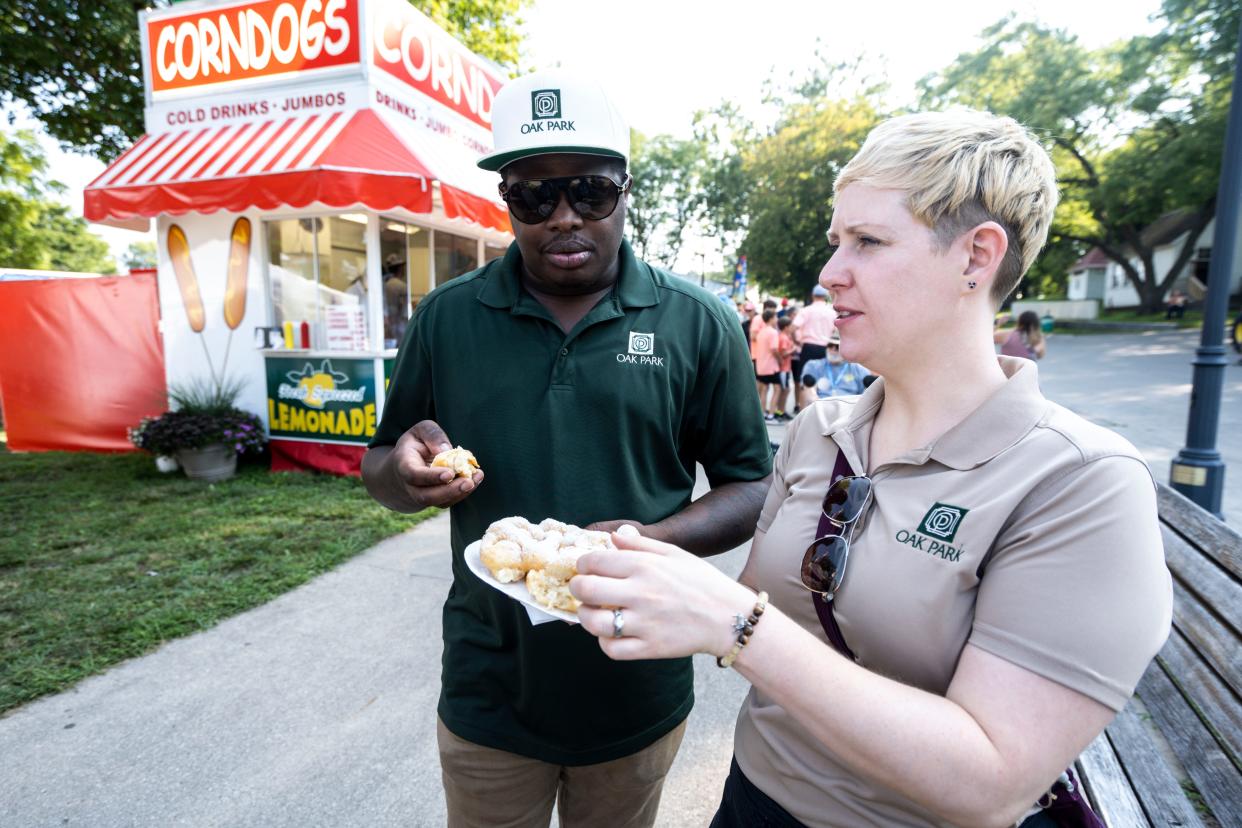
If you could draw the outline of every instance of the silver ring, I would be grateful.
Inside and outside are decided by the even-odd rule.
[[[625,621],[620,608],[613,609],[613,625],[612,638],[619,638],[623,637],[623,633]]]

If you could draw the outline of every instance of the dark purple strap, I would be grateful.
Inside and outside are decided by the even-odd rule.
[[[1050,792],[1037,803],[1042,809],[1043,814],[1053,821],[1059,828],[1107,828],[1106,824],[1092,810],[1071,766],[1066,772],[1069,784],[1059,780],[1055,783]]]
[[[852,661],[857,661],[857,657],[847,645],[833,613],[831,602],[826,602],[819,593],[812,593],[813,602],[822,627],[834,649]],[[838,448],[838,454],[829,483],[829,487],[842,477],[853,476],[854,472],[842,449]],[[835,528],[821,509],[821,513],[815,538],[820,538],[832,534]]]

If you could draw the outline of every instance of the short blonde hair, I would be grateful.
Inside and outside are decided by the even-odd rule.
[[[848,162],[833,184],[837,193],[852,183],[907,192],[907,209],[933,231],[942,250],[964,232],[986,221],[996,221],[1008,235],[1009,248],[993,282],[991,297],[998,305],[1017,285],[1045,243],[1058,199],[1055,170],[1047,152],[1022,125],[1012,119],[981,111],[961,110],[898,116],[883,122],[871,131],[859,152]]]

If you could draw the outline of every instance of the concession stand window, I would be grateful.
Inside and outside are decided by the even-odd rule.
[[[265,418],[272,441],[273,467],[355,473],[382,410],[393,359],[415,307],[434,287],[504,254],[512,238],[507,212],[497,197],[495,175],[476,169],[475,160],[491,148],[491,103],[505,76],[503,70],[469,52],[404,0],[294,0],[276,5],[265,0],[210,0],[140,12],[147,133],[87,187],[84,197],[88,220],[144,228],[155,218],[159,249],[158,281],[166,379],[171,386],[205,378],[241,380],[241,405]],[[223,36],[243,29],[265,29],[272,49],[249,54],[260,40]],[[200,58],[213,49],[221,61]]]

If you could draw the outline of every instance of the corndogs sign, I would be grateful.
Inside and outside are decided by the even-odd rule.
[[[465,48],[405,0],[368,0],[371,11],[371,58],[375,67],[434,101],[483,128],[490,130],[492,102],[503,81],[497,71]]]
[[[151,98],[218,89],[231,85],[360,63],[359,0],[263,0],[256,2],[217,5],[179,14],[172,10],[148,13],[144,21],[144,61]]]

